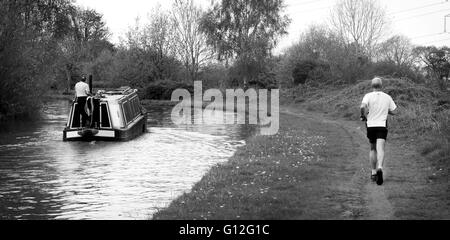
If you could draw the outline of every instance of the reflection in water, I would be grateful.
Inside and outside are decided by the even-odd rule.
[[[166,206],[170,201],[190,189],[213,165],[226,161],[252,132],[252,128],[245,126],[173,126],[170,120],[170,109],[150,109],[149,120],[150,124],[149,133],[129,142],[62,142],[62,132],[66,120],[69,104],[63,100],[48,104],[43,120],[33,123],[16,123],[2,126],[0,130],[0,219],[146,219],[159,208]]]

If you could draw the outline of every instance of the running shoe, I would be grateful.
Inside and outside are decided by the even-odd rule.
[[[383,172],[380,168],[377,172],[376,182],[378,185],[382,185],[383,183]]]
[[[377,182],[377,175],[375,174],[376,175],[371,175],[371,178],[372,182]]]

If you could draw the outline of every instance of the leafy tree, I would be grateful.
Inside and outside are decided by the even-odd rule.
[[[431,78],[435,80],[440,89],[445,90],[445,79],[449,78],[450,72],[450,48],[446,47],[438,48],[433,46],[429,46],[425,47],[424,46],[420,47],[416,47],[413,51],[413,55],[415,56],[415,60],[416,64],[423,65],[431,77]]]
[[[103,16],[99,13],[94,10],[90,9],[78,9],[73,16],[74,26],[78,36],[77,36],[82,42],[97,41],[106,40],[109,35],[108,28],[107,30],[106,24],[103,20]]]
[[[66,33],[57,41],[59,61],[58,69],[64,74],[66,81],[66,92],[69,92],[73,84],[75,78],[82,73],[85,74],[92,74],[94,71],[92,64],[100,55],[105,50],[114,51],[114,47],[108,40],[109,32],[101,14],[91,9],[84,9],[70,5],[63,11],[67,18],[68,19],[61,18],[61,22],[66,23],[65,29],[61,27],[61,32]],[[100,77],[96,76],[97,80]]]
[[[57,62],[53,50],[54,46],[54,42],[65,34],[64,30],[67,22],[63,21],[63,12],[71,3],[70,1],[62,0],[47,1],[43,0],[31,1],[14,1],[0,1],[0,115],[16,116],[27,115],[36,111],[39,103],[39,98],[48,85],[49,81],[54,75],[52,66]]]
[[[287,33],[286,29],[291,20],[282,13],[285,7],[282,0],[223,0],[214,5],[203,17],[202,22],[202,30],[207,34],[209,44],[214,47],[219,60],[236,60],[237,66],[244,79],[244,85],[250,79],[256,77],[255,74],[260,71],[254,71],[254,69],[262,67],[260,65],[270,54],[277,42],[277,38]]]

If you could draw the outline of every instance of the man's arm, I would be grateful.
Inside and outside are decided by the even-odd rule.
[[[368,113],[367,109],[368,109],[366,104],[363,103],[361,106],[360,111],[361,115],[360,116],[360,120],[365,122],[366,120],[367,122],[367,111]]]
[[[368,95],[365,95],[362,101],[361,108],[360,106],[360,111],[361,115],[360,116],[360,120],[365,122],[367,121],[368,109],[368,104],[369,102]]]
[[[395,110],[391,111],[390,109],[389,114],[390,115],[395,116],[399,115],[399,112],[397,107]]]
[[[90,91],[89,85],[88,85],[85,90],[85,91],[87,95],[88,96],[92,96],[91,92]]]
[[[395,103],[391,97],[390,102],[389,110],[388,114],[391,115],[395,116],[399,114],[398,112],[398,108],[396,104]]]

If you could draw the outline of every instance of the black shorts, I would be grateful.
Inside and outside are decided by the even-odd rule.
[[[388,133],[388,129],[385,127],[370,127],[368,128],[367,129],[367,136],[370,141],[371,144],[376,144],[377,140],[378,139],[382,139],[387,140]]]

